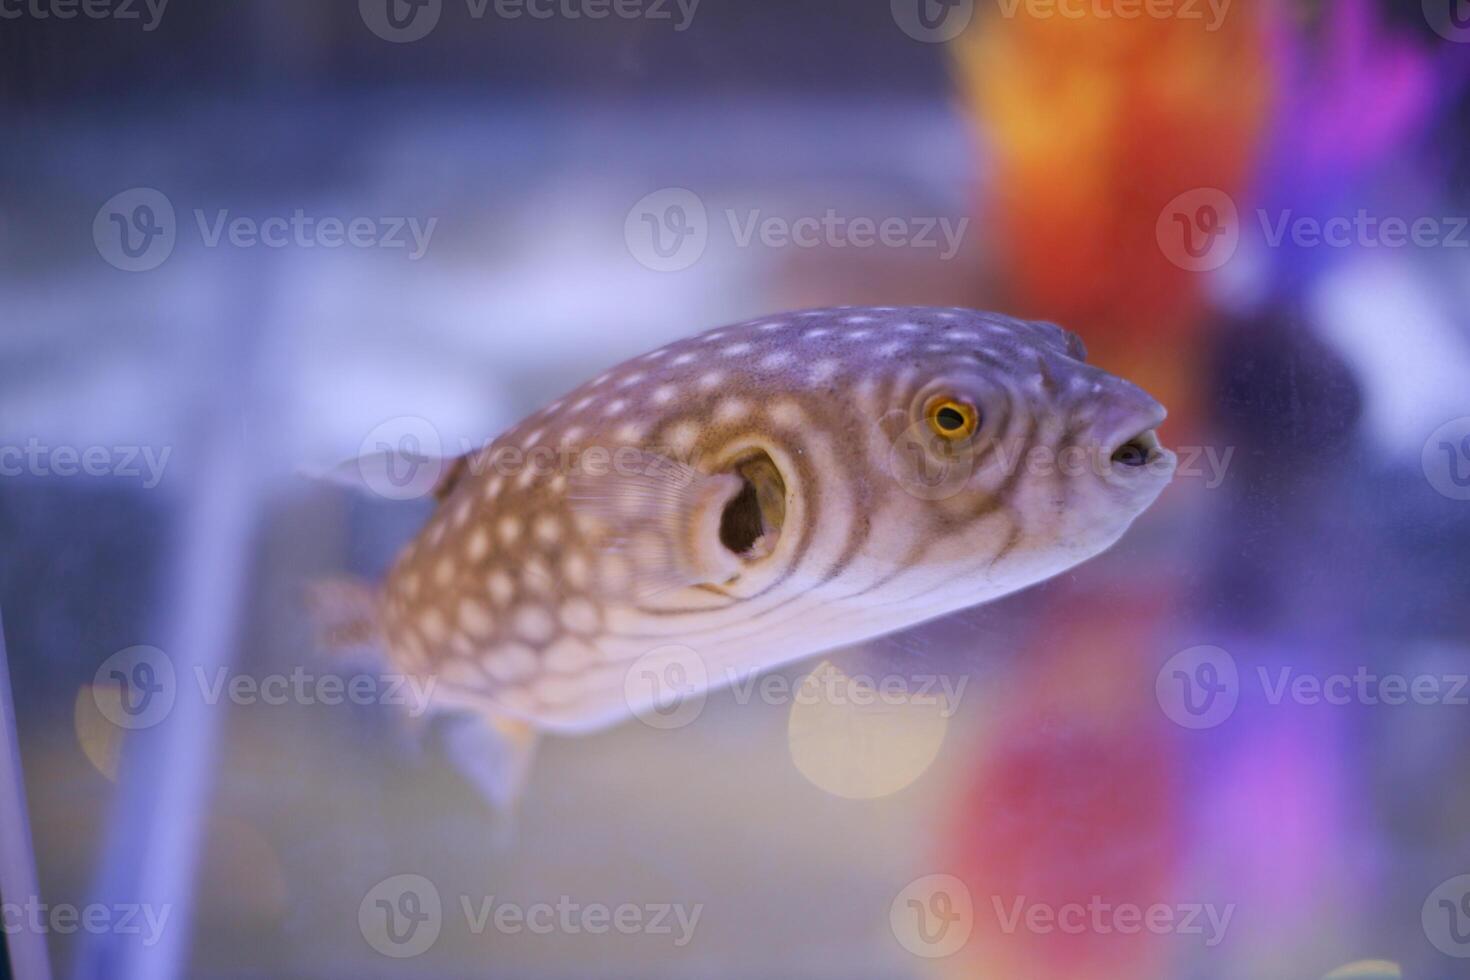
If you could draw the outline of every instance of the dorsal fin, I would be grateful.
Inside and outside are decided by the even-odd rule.
[[[469,470],[469,459],[472,454],[467,453],[458,457],[444,461],[442,474],[432,490],[433,497],[441,503],[452,493],[454,489]]]
[[[349,488],[371,496],[402,500],[432,496],[438,502],[442,502],[470,470],[470,453],[455,457],[443,457],[394,451],[386,451],[352,459],[328,468],[299,467],[297,472],[307,478]]]

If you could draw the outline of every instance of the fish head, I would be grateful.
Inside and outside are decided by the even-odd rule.
[[[1019,320],[992,314],[975,314],[965,322],[940,320],[923,327],[932,340],[895,370],[879,422],[891,486],[910,499],[904,535],[919,547],[911,553],[893,546],[888,553],[928,555],[940,564],[966,563],[970,555],[984,558],[983,575],[995,586],[1018,587],[1086,560],[1114,543],[1171,481],[1178,460],[1160,444],[1156,431],[1167,415],[1163,406],[1138,386],[1086,362],[1086,348],[1077,336],[1053,324]]]

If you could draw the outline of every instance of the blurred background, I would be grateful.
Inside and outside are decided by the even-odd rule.
[[[1006,980],[1465,976],[1470,933],[1470,3],[1408,0],[898,0],[840,4],[765,0],[388,0],[174,4],[153,0],[0,0],[0,594],[37,882],[3,895],[6,939],[31,951],[15,974],[89,977],[920,977]],[[621,359],[724,322],[832,304],[962,305],[1054,320],[1083,335],[1097,364],[1142,383],[1171,409],[1163,440],[1182,451],[1176,482],[1108,555],[1004,601],[782,673],[787,693],[717,692],[677,731],[640,724],[545,745],[510,833],[449,763],[441,731],[409,724],[380,689],[342,704],[318,683],[344,668],[317,659],[300,592],[323,574],[379,575],[430,506],[360,496],[302,475],[408,437],[459,453]],[[901,705],[795,695],[831,674],[916,681]]]

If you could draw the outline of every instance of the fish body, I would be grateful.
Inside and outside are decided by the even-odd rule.
[[[1171,480],[1175,459],[1152,434],[1165,410],[1139,388],[1086,363],[1081,341],[1055,325],[964,309],[844,308],[799,312],[718,328],[628,360],[555,401],[448,468],[433,517],[398,557],[382,586],[373,626],[396,669],[430,680],[443,706],[473,709],[495,722],[560,733],[592,732],[658,706],[659,684],[638,684],[632,674],[675,673],[684,694],[697,694],[797,659],[890,632],[1004,595],[1075,565],[1110,546]]]

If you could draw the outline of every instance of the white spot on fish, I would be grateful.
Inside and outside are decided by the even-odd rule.
[[[739,356],[747,353],[752,349],[752,345],[748,343],[742,342],[729,345],[721,350],[725,356]]]
[[[708,390],[718,386],[724,379],[723,372],[711,371],[700,377],[697,384],[702,388]]]
[[[678,391],[677,386],[670,384],[665,384],[656,389],[653,393],[650,400],[657,405],[665,405],[671,402],[676,396]]]
[[[693,422],[685,421],[675,425],[669,430],[667,439],[671,448],[682,454],[687,454],[692,451],[697,441],[699,433],[699,427]]]
[[[439,644],[444,642],[448,634],[448,629],[446,621],[441,611],[436,608],[430,608],[423,613],[419,620],[419,627],[424,636],[430,643]]]
[[[549,670],[568,674],[582,671],[592,662],[594,654],[584,641],[573,638],[565,638],[558,641],[548,648],[544,656],[545,667]]]
[[[749,412],[748,404],[738,399],[726,399],[719,404],[714,414],[715,421],[719,423],[730,423],[744,418]]]
[[[603,414],[608,417],[614,417],[622,413],[627,408],[627,402],[623,399],[616,399],[607,406]]]
[[[536,519],[534,526],[534,534],[537,540],[544,545],[555,545],[561,538],[561,524],[557,518],[548,514],[544,514]]]
[[[807,339],[816,339],[826,335],[831,331],[823,328],[816,328],[806,331],[802,336]]]
[[[490,537],[488,531],[483,527],[477,527],[468,538],[466,550],[466,554],[471,562],[479,562],[485,558],[489,551]]]
[[[676,365],[683,365],[691,363],[697,360],[697,355],[693,353],[683,353],[674,358],[671,364]]]
[[[766,356],[759,363],[760,367],[767,370],[774,370],[783,367],[791,362],[793,355],[788,351],[777,351]]]
[[[501,518],[497,527],[499,537],[503,545],[510,548],[520,536],[521,528],[519,520],[513,516],[508,515]]]
[[[836,372],[838,364],[835,360],[825,359],[814,363],[808,376],[810,383],[815,384],[822,384],[831,378]]]
[[[543,607],[532,605],[523,605],[514,614],[514,630],[518,636],[530,643],[537,644],[544,643],[555,635],[556,625],[551,615]]]
[[[485,669],[495,680],[503,682],[513,682],[529,676],[536,671],[537,661],[534,651],[522,644],[512,644],[500,649],[485,661]]]
[[[575,588],[581,589],[587,586],[590,576],[590,569],[587,559],[579,552],[571,552],[562,561],[562,573],[567,584]]]
[[[488,576],[488,591],[492,598],[497,604],[504,605],[510,602],[514,594],[514,584],[510,575],[505,570],[497,569]]]
[[[493,620],[488,609],[483,603],[476,599],[466,597],[460,600],[458,611],[458,621],[461,627],[473,636],[482,639],[488,638],[493,633]]]
[[[560,617],[564,626],[571,631],[584,634],[594,633],[598,627],[598,613],[595,605],[587,599],[578,597],[569,600],[561,607]]]
[[[444,587],[452,582],[455,570],[455,564],[451,558],[446,556],[436,564],[434,572],[434,581],[437,586]]]
[[[791,401],[780,401],[770,407],[769,413],[772,420],[777,424],[785,427],[794,428],[801,427],[805,421],[805,414],[799,405]]]

